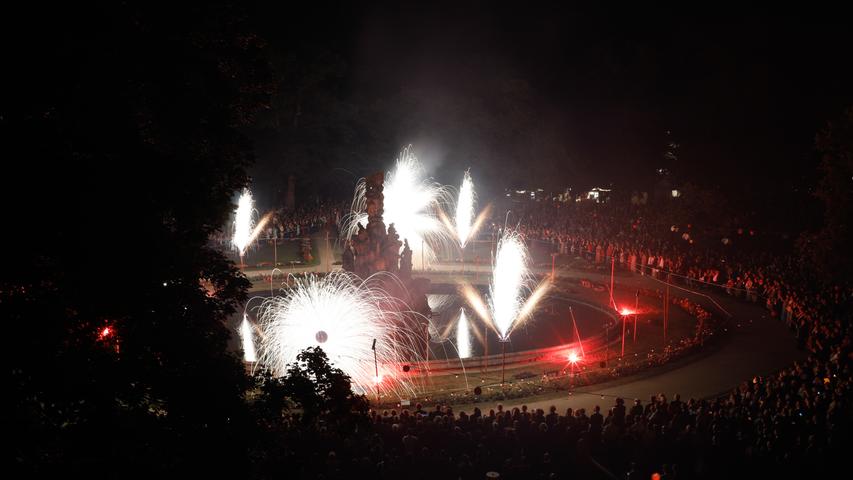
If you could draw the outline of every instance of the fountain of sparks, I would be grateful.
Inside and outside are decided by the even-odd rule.
[[[243,265],[243,258],[247,248],[257,237],[263,229],[271,217],[271,213],[264,216],[259,222],[255,223],[255,218],[257,214],[254,205],[254,201],[251,193],[249,189],[244,189],[238,201],[238,205],[235,211],[235,215],[232,240],[232,244],[237,250],[240,257],[241,268]]]
[[[475,213],[476,195],[473,182],[469,171],[465,171],[462,184],[457,197],[455,207],[455,216],[452,222],[440,208],[438,211],[439,218],[449,233],[456,238],[459,247],[463,250],[469,241],[473,238],[488,216],[490,212],[490,205],[487,205],[475,218]]]
[[[498,242],[489,294],[488,305],[490,314],[497,333],[501,341],[507,341],[516,321],[524,305],[524,296],[529,290],[530,274],[528,264],[528,253],[525,245],[517,234],[510,232],[505,232]]]
[[[362,283],[352,274],[335,272],[321,278],[313,275],[295,279],[295,285],[282,296],[269,298],[259,307],[259,317],[262,334],[260,361],[278,375],[285,373],[287,365],[294,362],[298,353],[309,347],[320,346],[333,364],[351,377],[355,391],[368,394],[378,388],[386,395],[396,395],[405,399],[416,391],[410,376],[401,373],[402,365],[418,360],[418,336],[400,327],[403,315],[398,300],[391,297],[382,290],[371,285],[370,279]],[[374,342],[379,375],[374,369]]]
[[[530,287],[532,278],[529,268],[529,256],[526,247],[518,234],[505,230],[498,243],[487,302],[483,300],[475,289],[466,285],[462,285],[461,292],[471,306],[484,322],[494,330],[502,344],[502,353],[505,353],[505,346],[513,330],[529,319],[537,304],[544,296],[550,284],[547,280],[531,291]],[[502,384],[504,366],[502,363]]]
[[[465,314],[464,309],[460,308],[460,314],[457,322],[456,345],[459,357],[463,359],[470,357],[472,348],[468,321]]]
[[[409,146],[403,150],[397,160],[394,170],[386,175],[384,186],[384,207],[383,220],[387,226],[393,223],[401,239],[407,239],[413,252],[412,259],[415,266],[421,268],[435,259],[435,249],[445,248],[452,243],[451,235],[443,226],[439,214],[439,205],[448,203],[448,192],[445,187],[427,178],[420,163]],[[344,231],[348,239],[352,238],[358,231],[358,225],[367,226],[368,217],[366,211],[366,184],[363,179],[357,186],[350,214],[346,218]]]
[[[456,205],[455,224],[455,229],[460,246],[463,250],[472,232],[472,223],[474,219],[475,205],[475,198],[473,182],[471,178],[470,174],[467,170],[464,175],[462,185],[460,189]]]
[[[245,362],[253,363],[257,361],[257,359],[254,342],[254,330],[245,313],[239,330],[239,334],[241,339]]]
[[[255,213],[253,196],[248,189],[245,188],[238,201],[238,205],[235,214],[232,244],[238,251],[242,257],[246,249],[251,242],[251,234],[254,228],[254,221]]]

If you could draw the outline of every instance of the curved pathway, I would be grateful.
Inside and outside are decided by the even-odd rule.
[[[567,408],[586,408],[588,412],[596,405],[600,405],[605,412],[614,404],[616,396],[624,398],[629,406],[636,397],[645,404],[652,395],[663,393],[669,398],[678,392],[684,400],[691,398],[708,398],[724,394],[739,384],[756,376],[770,374],[805,357],[805,353],[797,348],[795,338],[782,322],[772,318],[760,303],[752,303],[720,293],[705,292],[699,295],[680,290],[672,289],[673,295],[686,296],[722,316],[721,307],[730,315],[729,321],[730,334],[708,352],[691,356],[640,374],[609,382],[575,388],[571,395],[566,391],[521,399],[476,404],[482,409],[490,409],[500,402],[507,408],[524,405],[532,409],[541,408],[546,411],[552,404],[562,413]],[[658,289],[664,284],[646,276],[620,273],[617,278],[615,290],[630,295],[638,287]],[[563,278],[586,278],[599,284],[610,284],[609,274],[560,269],[556,273]],[[432,273],[453,278],[455,273],[463,275],[458,265],[436,265],[432,272],[417,272],[428,277]],[[466,273],[488,274],[488,266],[465,265]],[[323,266],[294,269],[287,273],[324,271]],[[454,406],[456,410],[471,410],[475,404]],[[541,274],[550,274],[550,269],[535,269]],[[255,286],[258,290],[269,288],[269,284]]]
[[[704,399],[724,394],[744,381],[748,381],[757,375],[768,375],[806,356],[797,348],[795,338],[783,323],[771,317],[761,304],[742,301],[724,294],[709,294],[713,299],[731,314],[728,327],[734,330],[709,352],[688,357],[637,375],[605,383],[576,388],[573,392],[563,391],[553,394],[496,402],[453,406],[457,410],[470,410],[475,406],[485,409],[494,408],[497,403],[502,403],[506,409],[526,405],[531,409],[541,408],[546,411],[553,404],[561,414],[568,408],[586,408],[589,413],[595,405],[600,405],[604,413],[615,404],[615,397],[623,397],[628,407],[639,397],[645,405],[652,395],[663,393],[670,399],[677,393],[685,400],[691,398]],[[629,277],[618,277],[615,289],[660,288],[662,284],[645,276],[633,275]],[[678,296],[687,296],[711,309],[714,304],[702,296],[679,291]],[[599,283],[609,283],[609,275],[584,272],[583,277]],[[715,308],[715,313],[720,314],[720,310]]]

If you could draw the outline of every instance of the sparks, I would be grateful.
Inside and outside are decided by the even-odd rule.
[[[530,318],[539,301],[544,297],[551,285],[550,279],[544,279],[537,287],[525,302],[520,311],[517,318],[517,326],[523,322]]]
[[[261,306],[259,314],[262,336],[260,361],[278,374],[283,374],[289,364],[294,362],[298,353],[309,347],[320,346],[327,355],[331,363],[349,375],[356,390],[361,393],[369,393],[376,389],[373,346],[374,339],[379,372],[386,377],[379,386],[381,391],[400,395],[411,394],[416,390],[407,376],[392,375],[402,365],[417,360],[417,345],[421,344],[416,334],[399,326],[403,320],[398,308],[392,306],[400,303],[379,289],[371,286],[369,281],[362,283],[353,274],[337,272],[320,278],[314,275],[295,279],[295,285],[282,296],[267,299]]]
[[[422,167],[409,146],[400,155],[392,172],[386,175],[383,192],[384,198],[383,222],[389,226],[393,223],[401,239],[407,239],[413,252],[412,260],[416,268],[423,268],[423,263],[428,263],[435,259],[435,249],[447,246],[452,238],[443,226],[438,213],[439,205],[447,203],[448,193],[446,187],[426,178]],[[358,232],[358,225],[366,226],[368,220],[366,211],[365,183],[363,179],[357,186],[351,210],[345,222],[344,232],[349,239]]]
[[[511,232],[505,232],[499,240],[495,257],[495,264],[493,268],[492,281],[489,288],[489,298],[488,303],[492,321],[496,327],[498,335],[503,341],[507,340],[516,320],[522,311],[524,296],[528,289],[530,275],[528,265],[528,254],[525,246],[518,234]]]
[[[253,329],[248,319],[245,313],[241,324],[239,332],[242,344],[245,362],[256,362],[257,360],[254,342],[254,334]]]
[[[453,295],[443,294],[427,294],[427,301],[431,311],[434,313],[441,313],[445,310],[453,303],[454,297]]]
[[[471,341],[468,322],[464,310],[460,308],[460,315],[457,322],[456,345],[459,357],[464,359],[471,357]]]
[[[251,244],[254,227],[254,201],[251,192],[245,188],[238,201],[238,206],[235,211],[234,230],[232,240],[232,244],[238,251],[240,255],[244,254],[247,247]]]
[[[469,285],[464,284],[459,287],[461,295],[465,298],[468,303],[474,310],[483,322],[494,330],[497,330],[493,322],[487,306],[479,292]]]
[[[455,228],[457,237],[461,248],[464,248],[472,232],[475,207],[475,196],[473,184],[470,174],[467,170],[464,175],[463,180],[456,203]]]

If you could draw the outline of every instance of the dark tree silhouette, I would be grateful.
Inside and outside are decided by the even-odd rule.
[[[818,232],[804,234],[800,240],[800,246],[806,259],[814,264],[818,272],[822,273],[827,280],[844,282],[849,279],[849,272],[853,270],[853,259],[848,253],[849,247],[853,242],[853,227],[850,213],[853,209],[853,108],[848,108],[837,121],[832,122],[816,136],[816,146],[821,155],[819,169],[821,177],[814,193],[822,203],[824,210],[823,226]]]
[[[286,376],[282,378],[283,394],[302,410],[303,421],[310,422],[322,413],[328,418],[345,418],[354,412],[364,413],[367,409],[367,399],[362,395],[357,395],[352,392],[350,378],[343,371],[330,365],[328,358],[320,347],[313,347],[305,350],[298,355],[295,363],[289,366]]]
[[[225,321],[245,297],[248,283],[222,254],[207,244],[210,234],[223,227],[232,209],[233,194],[248,181],[244,170],[253,158],[240,129],[251,123],[270,95],[265,63],[258,54],[264,44],[243,25],[240,12],[230,7],[207,6],[203,9],[174,4],[167,9],[118,2],[107,7],[72,6],[40,14],[28,51],[12,60],[14,102],[3,102],[0,118],[8,149],[22,154],[5,172],[20,188],[4,189],[4,204],[16,206],[5,218],[20,232],[13,254],[0,273],[0,313],[12,342],[4,350],[5,384],[12,400],[5,410],[16,472],[25,478],[42,475],[131,476],[236,471],[244,466],[247,409],[243,397],[248,381],[239,359],[225,348],[231,332]],[[217,291],[210,296],[199,284],[207,279]]]

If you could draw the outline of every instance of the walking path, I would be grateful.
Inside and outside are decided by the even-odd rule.
[[[611,382],[576,388],[571,394],[565,391],[552,394],[500,402],[507,408],[524,405],[532,409],[541,408],[547,411],[552,404],[562,413],[567,408],[585,408],[590,412],[595,405],[600,405],[605,411],[614,404],[616,397],[626,398],[626,404],[637,397],[646,403],[650,396],[663,393],[669,398],[678,393],[684,398],[708,398],[723,394],[745,381],[774,372],[804,358],[805,354],[797,348],[794,337],[781,322],[772,318],[761,305],[733,298],[723,293],[693,293],[674,289],[673,294],[687,297],[722,315],[729,315],[730,335],[712,350],[640,374]],[[633,275],[617,277],[615,292],[633,298],[631,293],[638,288],[660,289],[664,284],[647,276]],[[601,284],[610,284],[609,274],[573,270],[557,269],[557,275],[564,278],[582,277]],[[463,276],[459,264],[442,264],[435,267],[423,276]],[[283,274],[327,271],[327,264],[309,267],[288,269]],[[476,270],[484,282],[489,270],[488,266],[465,265],[467,274]],[[267,290],[270,284],[258,281],[251,290],[257,292]],[[475,404],[453,406],[457,410],[471,411]],[[493,408],[498,402],[477,404],[482,409]],[[534,269],[540,274],[550,274],[550,268]],[[269,270],[251,272],[252,276],[269,274]]]
[[[589,412],[598,404],[604,412],[615,404],[615,397],[623,397],[629,406],[636,397],[647,403],[650,396],[664,393],[670,400],[676,392],[685,400],[691,398],[709,398],[724,394],[742,382],[751,380],[755,376],[768,375],[806,357],[797,347],[794,337],[780,321],[773,319],[761,305],[738,300],[723,294],[709,294],[719,305],[730,313],[731,335],[712,351],[680,360],[634,376],[606,383],[577,388],[570,394],[565,392],[500,402],[507,408],[526,405],[531,409],[540,408],[547,411],[552,404],[563,414],[567,408],[585,408]],[[636,275],[618,279],[616,289],[625,288],[634,289],[639,287],[660,288],[661,284],[648,277]],[[596,282],[609,283],[609,275],[586,273],[584,277]],[[681,291],[679,295],[709,304],[708,299]],[[475,405],[456,405],[454,409],[471,411]],[[494,408],[498,402],[476,405],[483,409]]]

